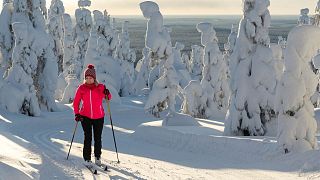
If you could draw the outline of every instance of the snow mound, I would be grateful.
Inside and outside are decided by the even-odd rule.
[[[162,126],[200,126],[200,125],[192,116],[184,114],[179,113],[175,113],[177,114],[173,114],[170,118],[170,116],[167,116],[162,122]]]
[[[241,137],[233,137],[214,135],[217,133],[211,128],[211,136],[208,132],[207,128],[202,126],[198,127],[192,126],[188,127],[174,126],[168,127],[162,126],[162,121],[155,121],[142,124],[136,129],[132,136],[136,139],[144,141],[149,143],[176,150],[180,150],[189,152],[193,152],[201,154],[212,154],[221,153],[221,156],[233,156],[241,157],[247,159],[253,155],[256,155],[260,157],[265,156],[274,152],[276,148],[276,141],[274,138],[264,137],[247,138]]]

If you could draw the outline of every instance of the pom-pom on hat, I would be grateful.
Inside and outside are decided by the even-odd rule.
[[[87,68],[84,73],[85,74],[85,78],[88,76],[90,76],[94,78],[95,80],[96,78],[96,74],[95,70],[94,65],[90,64],[87,66]]]

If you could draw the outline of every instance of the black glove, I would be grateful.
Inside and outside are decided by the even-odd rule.
[[[80,122],[78,121],[83,121],[83,117],[79,114],[76,114],[75,117],[75,121]]]
[[[106,87],[104,90],[104,94],[107,96],[109,96],[110,92]]]

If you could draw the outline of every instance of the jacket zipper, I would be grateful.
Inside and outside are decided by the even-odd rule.
[[[92,90],[90,90],[90,99],[91,113],[91,120],[93,117],[92,104]]]

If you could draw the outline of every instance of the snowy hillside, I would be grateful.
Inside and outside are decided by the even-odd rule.
[[[0,131],[1,150],[0,159],[0,179],[80,179],[208,179],[308,179],[315,179],[320,178],[320,164],[318,160],[320,156],[319,150],[309,153],[284,155],[276,150],[276,139],[271,137],[226,137],[222,136],[224,125],[220,120],[197,119],[201,127],[188,126],[162,127],[160,119],[155,119],[150,115],[146,115],[143,109],[145,98],[122,98],[122,105],[112,103],[111,107],[119,153],[120,164],[117,164],[109,121],[106,116],[103,134],[103,150],[102,159],[109,166],[110,172],[99,172],[99,175],[93,176],[82,164],[82,129],[78,127],[70,158],[66,160],[69,144],[75,124],[70,106],[60,105],[62,112],[52,113],[47,113],[35,118],[1,112]]]
[[[64,0],[13,0],[3,0],[0,20],[0,180],[17,180],[34,179],[38,180],[67,179],[154,179],[158,180],[177,179],[235,180],[270,179],[320,179],[320,151],[318,147],[320,128],[320,0],[318,0],[314,14],[309,14],[309,8],[302,8],[295,24],[280,23],[275,27],[271,22],[274,18],[270,0],[243,0],[240,8],[243,13],[240,21],[228,24],[228,36],[221,33],[218,21],[232,22],[225,20],[199,19],[192,27],[198,34],[174,31],[174,26],[168,26],[165,4],[148,1],[133,3],[143,19],[141,27],[130,25],[133,19],[117,19],[111,16],[108,9],[98,10],[91,9],[98,1],[78,0],[72,14],[67,13],[71,5]],[[277,27],[284,32],[275,38],[270,32]],[[174,25],[186,29],[189,22]],[[135,31],[144,31],[142,36],[136,36]],[[137,45],[137,38],[144,46]],[[119,20],[122,26],[118,28]]]

